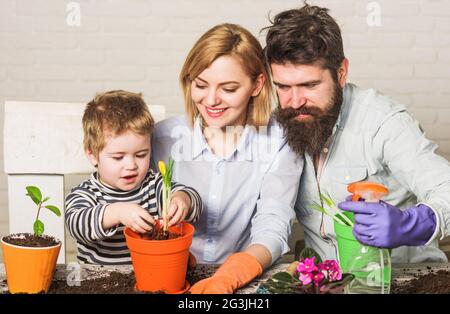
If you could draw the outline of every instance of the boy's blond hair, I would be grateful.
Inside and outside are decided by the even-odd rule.
[[[134,93],[121,90],[114,90],[103,93],[97,94],[94,99],[87,104],[82,120],[84,135],[84,149],[89,151],[98,158],[99,153],[104,147],[106,143],[106,136],[118,136],[129,130],[140,135],[152,134],[154,127],[154,120],[150,113],[141,93]]]
[[[269,70],[266,64],[262,47],[256,38],[246,29],[238,25],[225,23],[215,26],[201,36],[189,52],[179,76],[180,83],[183,91],[187,116],[192,127],[195,119],[199,112],[191,96],[191,84],[194,79],[217,59],[222,56],[231,56],[237,58],[245,72],[250,76],[253,82],[262,73],[265,77],[265,83],[259,94],[250,100],[247,119],[247,123],[256,127],[267,125],[271,110],[272,87],[269,74]]]

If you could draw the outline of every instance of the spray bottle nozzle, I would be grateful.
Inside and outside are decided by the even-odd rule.
[[[352,195],[352,201],[358,201],[362,199],[367,202],[377,202],[384,196],[388,194],[388,189],[383,185],[375,182],[365,181],[353,183],[348,185],[347,189]]]

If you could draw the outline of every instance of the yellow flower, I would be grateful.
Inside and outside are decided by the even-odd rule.
[[[163,177],[164,176],[166,175],[166,166],[164,162],[165,161],[159,161],[158,164],[159,169]]]

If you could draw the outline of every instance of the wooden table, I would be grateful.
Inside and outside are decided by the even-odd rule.
[[[129,273],[133,270],[131,265],[119,266],[103,266],[72,263],[65,265],[57,265],[57,269],[54,276],[54,280],[67,280],[68,276],[73,281],[90,279],[98,277],[108,276],[109,272],[117,271],[124,273]],[[421,264],[393,264],[392,271],[392,279],[401,283],[413,279],[415,275],[423,275],[432,271],[445,270],[450,271],[450,263],[425,263]],[[286,269],[289,264],[276,264],[269,269],[261,276],[245,287],[237,291],[238,294],[251,294],[255,292],[260,283],[265,281],[275,273]],[[212,275],[218,267],[217,265],[198,265],[193,275],[197,274],[203,276],[207,275]],[[5,293],[7,288],[4,265],[0,263],[0,293]]]

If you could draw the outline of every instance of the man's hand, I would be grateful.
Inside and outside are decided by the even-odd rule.
[[[408,246],[420,246],[426,244],[434,233],[436,228],[436,219],[434,211],[426,205],[422,204],[407,209],[403,211],[398,208],[383,201],[375,203],[359,201],[357,202],[349,201],[338,203],[340,209],[354,213],[354,217],[355,223],[353,232],[357,240],[362,243],[371,246],[383,248],[394,248],[405,245]]]

